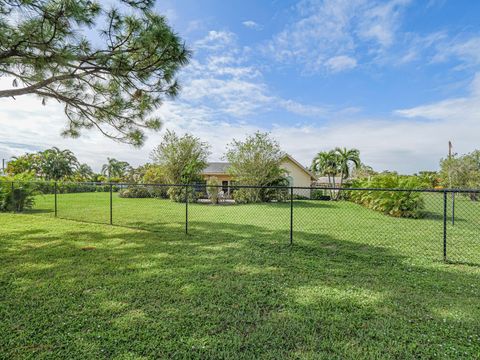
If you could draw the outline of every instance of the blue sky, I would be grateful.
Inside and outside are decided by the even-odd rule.
[[[439,159],[446,154],[448,140],[453,141],[455,152],[464,153],[479,148],[478,133],[480,127],[480,52],[480,2],[463,0],[412,1],[406,0],[376,1],[359,0],[341,1],[264,1],[173,0],[157,2],[156,8],[164,14],[193,51],[192,63],[179,74],[184,89],[177,101],[165,103],[158,111],[166,129],[193,133],[212,144],[212,160],[220,160],[227,143],[258,130],[271,132],[285,150],[307,166],[316,152],[338,146],[359,147],[364,162],[380,171],[387,169],[408,173],[437,168]],[[150,151],[158,142],[161,134],[151,134],[145,146],[139,150],[110,142],[91,132],[79,140],[63,139],[58,135],[63,127],[61,107],[53,103],[41,108],[38,100],[27,98],[12,103],[0,102],[0,126],[8,128],[0,137],[0,157],[55,145],[72,148],[81,159],[98,168],[108,155],[136,164],[147,162]]]

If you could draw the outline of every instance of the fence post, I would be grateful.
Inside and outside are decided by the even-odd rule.
[[[110,184],[110,216],[110,225],[113,225],[113,186],[111,182]]]
[[[293,186],[291,186],[290,189],[290,245],[293,245]]]
[[[12,181],[11,184],[11,194],[12,208],[12,212],[16,212],[15,209],[16,209],[15,204],[15,197],[14,192],[15,188],[14,181]]]
[[[185,188],[185,205],[185,234],[188,234],[188,185],[186,185]]]
[[[452,200],[451,198],[452,202],[452,211],[451,220],[453,226],[455,222],[455,192],[452,191]]]
[[[443,193],[443,256],[445,263],[447,260],[447,193],[445,190]]]
[[[58,191],[57,186],[57,181],[55,181],[54,184],[54,216],[57,217],[58,211],[57,195]]]

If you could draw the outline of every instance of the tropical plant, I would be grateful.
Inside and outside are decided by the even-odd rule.
[[[24,173],[31,173],[35,174],[35,175],[39,173],[40,163],[40,157],[38,153],[27,153],[27,154],[12,158],[7,164],[5,171],[7,175],[12,176]]]
[[[140,146],[144,140],[144,128],[159,130],[160,120],[151,115],[164,98],[174,97],[180,89],[175,76],[181,67],[187,64],[190,54],[183,41],[169,26],[165,17],[155,13],[153,0],[125,0],[114,2],[83,0],[70,1],[48,0],[0,1],[0,75],[14,77],[10,88],[0,90],[0,98],[15,98],[22,95],[33,94],[41,98],[44,105],[47,99],[53,99],[63,104],[68,123],[64,134],[77,138],[82,129],[98,129],[104,136]],[[98,32],[98,36],[85,36],[86,32]]]
[[[318,153],[314,158],[312,162],[312,166],[311,167],[312,171],[319,175],[327,176],[330,187],[336,188],[335,180],[338,173],[338,160],[337,155],[334,150],[329,151],[323,151]]]
[[[418,189],[425,188],[425,182],[420,178],[416,176],[405,176],[393,174],[379,174],[366,179],[358,179],[353,181],[352,186],[356,188],[391,189],[404,189],[407,191],[358,190],[345,191],[344,195],[346,199],[372,209],[394,217],[421,218],[424,214],[424,200],[421,192],[408,191]]]
[[[126,162],[118,160],[114,158],[107,158],[107,163],[103,165],[101,170],[102,174],[106,176],[109,181],[118,180],[122,179],[125,175],[129,169],[130,165]]]
[[[47,180],[60,180],[72,176],[79,165],[79,163],[73,152],[67,149],[61,151],[58,147],[54,147],[39,153],[40,159],[40,175]]]
[[[361,165],[360,158],[360,154],[359,150],[355,149],[350,149],[337,147],[335,150],[338,169],[340,177],[340,181],[339,186],[341,188],[345,179],[349,178],[352,167],[357,168]]]
[[[77,181],[92,181],[93,177],[94,177],[94,173],[91,167],[87,164],[80,164],[76,170],[74,174],[74,179]]]
[[[152,151],[151,158],[156,164],[160,166],[168,183],[173,184],[189,184],[199,180],[201,171],[207,166],[207,159],[210,153],[210,147],[206,142],[202,142],[199,138],[186,134],[180,137],[173,131],[167,131],[164,135],[160,144]],[[183,187],[170,187],[168,191],[171,199],[175,201],[185,201],[186,194]],[[189,196],[193,198],[194,192],[190,192]]]
[[[320,152],[313,158],[311,169],[319,175],[323,175],[328,176],[329,186],[333,188],[342,187],[345,179],[349,178],[352,169],[356,169],[361,165],[359,149],[350,149],[337,147],[333,150]],[[331,196],[333,200],[338,200],[341,193],[337,190],[331,190]],[[336,181],[337,177],[339,181],[337,185]]]
[[[0,211],[4,212],[7,211],[21,212],[32,208],[34,204],[35,184],[31,182],[33,176],[27,172],[13,177],[0,177]]]

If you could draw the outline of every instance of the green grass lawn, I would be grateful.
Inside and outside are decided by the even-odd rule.
[[[190,235],[184,235],[185,205],[154,199],[121,199],[114,195],[114,223],[121,227],[52,218],[53,197],[39,197],[32,215],[0,214],[0,358],[106,358],[125,359],[148,358],[301,358],[305,359],[360,358],[402,359],[415,358],[478,358],[480,351],[480,267],[475,265],[478,259],[477,205],[462,198],[457,200],[456,225],[448,225],[450,254],[459,262],[450,265],[442,262],[442,195],[431,195],[426,199],[428,216],[419,220],[391,218],[351,203],[296,201],[294,213],[294,246],[289,246],[289,204],[218,206],[189,204]],[[109,222],[107,193],[59,195],[59,216],[84,221]]]

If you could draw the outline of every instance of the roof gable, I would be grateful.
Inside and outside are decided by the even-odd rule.
[[[292,163],[299,168],[305,173],[311,177],[312,179],[316,180],[317,178],[314,173],[307,169],[290,155],[288,154],[287,153],[284,157],[284,160],[287,159]]]

